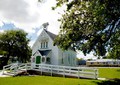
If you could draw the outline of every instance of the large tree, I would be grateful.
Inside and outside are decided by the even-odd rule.
[[[109,58],[120,59],[120,29],[119,32],[116,33],[114,37],[113,37],[111,42],[112,42],[110,46],[112,47],[108,49],[108,53],[107,58]]]
[[[0,33],[0,48],[1,54],[2,52],[5,57],[4,64],[5,65],[7,64],[9,59],[11,58],[9,57],[15,58],[13,57],[17,57],[18,61],[23,62],[27,62],[29,59],[31,55],[31,49],[28,45],[29,41],[30,41],[27,37],[27,33],[22,30],[8,30],[2,33]]]
[[[57,1],[56,8],[61,6],[66,5],[66,9],[65,12],[60,20],[61,21],[60,32],[56,39],[55,40],[55,44],[60,45],[58,46],[62,48],[65,50],[71,47],[76,50],[81,50],[86,56],[86,54],[91,52],[91,51],[95,53],[95,55],[102,56],[104,56],[108,50],[109,49],[110,51],[114,51],[116,43],[118,47],[115,49],[119,49],[120,45],[120,36],[116,37],[120,32],[120,0],[55,0]],[[114,45],[113,43],[114,41]],[[119,52],[120,54],[120,51]]]

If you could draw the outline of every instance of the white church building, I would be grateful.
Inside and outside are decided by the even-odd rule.
[[[36,64],[47,64],[56,65],[71,66],[76,66],[77,61],[76,60],[76,53],[75,51],[71,49],[64,51],[57,47],[59,46],[55,45],[54,47],[53,43],[56,36],[56,35],[50,32],[45,29],[42,30],[42,31],[35,42],[32,47],[32,52],[31,63]]]

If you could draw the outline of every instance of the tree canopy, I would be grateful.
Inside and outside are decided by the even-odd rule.
[[[115,50],[120,48],[120,35],[119,37],[120,31],[120,0],[56,0],[57,2],[56,6],[55,8],[59,7],[63,5],[66,5],[66,9],[65,12],[60,20],[61,23],[60,30],[59,34],[55,40],[55,44],[59,45],[59,47],[65,50],[71,47],[76,50],[81,50],[85,55],[91,52],[91,51],[95,53],[95,55],[102,56],[104,56],[108,51],[111,52]],[[119,53],[120,55],[120,50]]]
[[[27,37],[27,33],[22,30],[8,30],[2,33],[0,33],[0,50],[1,54],[5,56],[6,58],[4,62],[4,66],[5,65],[7,64],[9,59],[11,58],[9,57],[15,58],[13,57],[17,57],[17,60],[21,62],[25,62],[28,61],[31,55],[31,49],[28,45],[29,41],[30,41]]]
[[[120,29],[119,32],[118,31],[112,39],[111,44],[111,48],[108,49],[108,53],[107,58],[109,58],[120,59]]]

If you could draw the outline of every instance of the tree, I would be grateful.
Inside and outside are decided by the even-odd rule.
[[[8,61],[10,58],[11,56],[12,58],[17,57],[18,59],[18,61],[23,62],[27,62],[29,59],[31,55],[31,49],[28,45],[29,41],[30,41],[27,37],[27,33],[22,30],[8,30],[0,34],[0,47],[1,53],[4,53],[6,59],[4,61],[3,65],[5,65],[9,62]]]
[[[61,19],[58,20],[61,22],[60,30],[59,34],[55,40],[55,44],[59,45],[59,47],[65,50],[71,47],[76,50],[81,50],[85,55],[91,52],[91,51],[95,53],[95,55],[102,56],[103,56],[107,53],[109,48],[111,49],[111,50],[115,48],[116,44],[116,43],[113,44],[113,42],[118,42],[120,41],[120,36],[118,36],[114,41],[115,36],[118,34],[120,34],[120,0],[57,0],[57,2],[56,7],[53,7],[53,10],[54,9],[63,5],[66,5],[66,9],[64,14],[63,14]],[[119,45],[116,45],[120,48],[120,43],[118,43]],[[120,55],[120,50],[119,53]],[[119,39],[117,39],[118,37]],[[118,49],[117,47],[116,49]]]
[[[120,29],[118,34],[117,32],[114,37],[115,38],[111,38],[114,39],[110,42],[112,42],[110,45],[111,48],[109,48],[107,58],[109,58],[120,59]]]

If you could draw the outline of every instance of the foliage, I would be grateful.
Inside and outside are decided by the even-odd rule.
[[[6,55],[8,53],[6,51],[0,50],[0,55]]]
[[[86,65],[86,60],[85,60],[82,58],[77,58],[76,61],[77,59],[77,64],[80,65]]]
[[[59,47],[65,50],[71,47],[76,50],[81,50],[85,55],[91,52],[92,51],[96,54],[94,55],[103,56],[108,52],[108,50],[109,48],[111,52],[120,48],[120,36],[116,37],[119,33],[120,35],[120,0],[56,0],[57,2],[56,7],[52,8],[54,9],[61,6],[66,5],[67,9],[65,10],[65,14],[63,14],[61,19],[60,20],[61,24],[60,28],[60,32],[56,39],[54,43],[58,45],[59,45]],[[120,51],[116,51],[119,52],[120,55]],[[118,48],[115,47],[117,46]],[[113,43],[114,41],[114,45]],[[117,43],[119,44],[116,44]]]
[[[109,58],[120,59],[120,29],[119,32],[115,34],[115,36],[111,39],[113,39],[111,44],[110,45],[111,49],[110,47],[108,53],[107,58]]]
[[[4,53],[4,55],[6,58],[4,62],[4,64],[7,64],[8,60],[12,57],[12,58],[17,57],[18,59],[18,61],[23,62],[24,62],[28,61],[31,55],[31,48],[28,46],[29,40],[27,37],[27,33],[22,30],[8,30],[0,34],[0,47],[1,53]]]

